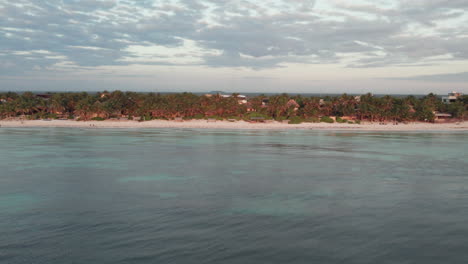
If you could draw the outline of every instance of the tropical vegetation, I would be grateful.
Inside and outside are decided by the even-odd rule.
[[[353,96],[345,94],[339,96],[311,97],[296,95],[281,94],[268,96],[262,95],[250,97],[247,103],[241,103],[239,94],[233,94],[229,97],[214,94],[209,96],[190,93],[179,93],[169,94],[126,92],[118,91],[109,92],[105,91],[96,93],[61,93],[35,94],[31,92],[17,93],[12,92],[0,93],[0,118],[54,119],[101,120],[119,118],[142,121],[156,119],[172,120],[177,119],[221,119],[250,120],[254,118],[278,120],[289,120],[293,123],[308,122],[321,122],[358,123],[362,121],[379,122],[434,121],[438,112],[450,114],[453,120],[462,120],[468,116],[468,96],[462,96],[455,103],[443,104],[440,97],[431,93],[422,97],[408,96],[404,97],[384,96],[374,96],[370,93],[360,96]]]

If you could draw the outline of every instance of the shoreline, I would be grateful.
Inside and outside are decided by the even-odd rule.
[[[206,120],[191,120],[182,122],[162,120],[154,120],[141,122],[129,120],[82,121],[66,120],[7,120],[0,120],[0,128],[19,128],[36,127],[51,128],[55,127],[60,128],[179,128],[212,129],[233,129],[246,130],[250,129],[259,130],[272,130],[293,129],[316,130],[336,130],[359,131],[456,131],[468,131],[468,122],[450,123],[413,123],[405,124],[401,123],[397,125],[390,123],[383,125],[376,123],[349,124],[329,123],[312,123],[290,124],[285,124],[277,122],[273,123],[251,123],[243,121],[238,121],[234,122],[224,121],[209,122]]]

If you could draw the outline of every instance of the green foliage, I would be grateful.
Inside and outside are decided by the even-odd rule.
[[[190,93],[168,94],[142,93],[117,91],[109,92],[105,91],[101,93],[55,93],[49,94],[50,98],[45,98],[29,92],[18,94],[10,92],[6,93],[0,93],[0,119],[18,117],[31,119],[54,118],[67,116],[72,120],[75,116],[81,120],[89,120],[94,116],[99,116],[105,119],[126,116],[131,120],[135,116],[140,117],[141,121],[156,119],[170,120],[181,116],[185,119],[204,119],[208,118],[245,120],[250,121],[252,117],[260,117],[266,120],[272,119],[280,121],[289,119],[290,123],[303,122],[333,122],[329,116],[337,116],[336,123],[349,123],[340,116],[353,116],[358,124],[361,119],[373,122],[381,120],[386,121],[434,121],[434,112],[449,113],[456,119],[460,120],[468,116],[468,96],[462,96],[455,103],[443,104],[438,96],[432,94],[419,98],[408,96],[403,98],[388,96],[379,97],[367,94],[357,97],[344,94],[340,96],[314,97],[306,97],[298,95],[292,96],[285,94],[269,96],[261,95],[249,98],[247,104],[239,104],[237,95],[230,97],[223,97],[219,95],[205,96],[200,96]]]
[[[252,117],[261,117],[265,119],[265,120],[269,120],[272,119],[269,115],[257,112],[251,112],[246,114],[245,114],[243,119],[246,121],[250,121]]]
[[[336,122],[339,123],[347,123],[348,120],[344,119],[343,119],[340,117],[336,117]]]
[[[348,124],[353,124],[355,123],[351,121],[347,121]]]
[[[320,122],[330,123],[334,123],[334,120],[331,118],[327,116],[324,116],[320,118]]]
[[[58,115],[54,113],[47,113],[43,115],[43,118],[50,119],[58,119]]]
[[[195,119],[203,119],[206,117],[202,114],[196,114],[192,117]]]
[[[305,121],[304,120],[304,119],[298,116],[293,116],[295,117],[291,117],[290,120],[289,124],[299,124]]]
[[[463,119],[465,115],[465,106],[461,103],[463,102],[454,102],[456,103],[452,103],[447,106],[447,112],[449,113],[455,118]]]
[[[249,117],[262,117],[266,119],[269,118],[267,119],[271,119],[271,117],[269,115],[257,112],[252,112],[247,114],[244,116]]]
[[[275,120],[280,122],[284,120],[285,120],[289,119],[285,116],[276,116]]]
[[[315,123],[319,123],[320,121],[321,120],[317,117],[311,117],[304,119],[304,122]]]
[[[464,95],[460,97],[459,96],[458,101],[462,103],[463,105],[468,106],[468,95]]]
[[[238,116],[230,116],[226,119],[230,119],[237,120],[238,121],[242,119]]]
[[[143,121],[149,121],[153,119],[153,117],[149,114],[147,114],[143,116],[142,115]]]
[[[208,116],[207,119],[213,119],[221,121],[225,119],[223,117],[214,115],[215,116]]]
[[[95,117],[91,118],[91,120],[96,121],[104,121],[105,119],[106,118],[98,117]]]
[[[359,120],[355,120],[354,123],[357,124],[361,124],[361,121]]]

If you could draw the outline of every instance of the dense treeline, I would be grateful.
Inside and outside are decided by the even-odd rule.
[[[224,97],[218,94],[210,96],[201,96],[190,93],[168,94],[142,93],[115,91],[90,94],[85,92],[79,93],[53,93],[45,96],[38,95],[28,92],[19,94],[10,92],[6,93],[0,93],[0,119],[21,117],[31,119],[56,118],[65,118],[81,120],[119,118],[123,118],[143,120],[160,119],[173,119],[177,118],[192,119],[214,118],[221,119],[249,119],[253,117],[262,117],[266,119],[282,120],[287,119],[297,122],[307,121],[312,122],[327,121],[329,116],[342,117],[349,119],[373,121],[434,121],[436,112],[451,114],[453,118],[459,120],[467,116],[468,108],[468,96],[462,96],[456,102],[449,104],[444,104],[438,96],[430,94],[421,98],[410,96],[399,98],[390,96],[376,97],[368,94],[358,97],[345,94],[335,97],[304,97],[299,95],[291,96],[285,94],[269,96],[262,95],[250,98],[247,103],[241,103],[237,93],[229,97]]]

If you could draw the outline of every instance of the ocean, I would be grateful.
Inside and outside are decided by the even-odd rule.
[[[70,263],[104,264],[129,263],[321,263],[382,263],[435,263],[466,264],[468,260],[468,132],[364,132],[293,130],[276,131],[168,129],[0,128],[0,263],[16,264],[33,263],[59,264]]]

